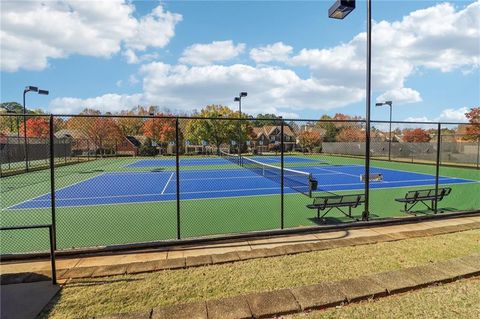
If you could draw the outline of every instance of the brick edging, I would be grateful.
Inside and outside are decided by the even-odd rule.
[[[412,238],[439,235],[476,229],[480,228],[480,221],[470,223],[419,230],[406,231],[388,234],[382,234],[371,236],[365,236],[352,238],[334,239],[327,239],[319,242],[286,245],[270,248],[255,249],[248,251],[238,251],[221,254],[217,254],[159,260],[112,265],[83,267],[77,267],[66,269],[57,269],[57,275],[59,279],[68,279],[91,278],[130,274],[135,274],[166,270],[180,269],[218,264],[229,263],[253,259],[287,255],[345,247],[380,243]],[[34,273],[23,273],[5,274],[1,275],[1,284],[12,284],[30,282],[44,280],[48,280],[49,271],[43,271]]]
[[[461,279],[480,275],[480,255],[472,255],[421,266],[408,268],[349,279],[312,285],[237,296],[221,299],[162,306],[140,312],[111,315],[104,317],[93,317],[99,319],[120,319],[134,318],[157,319],[179,319],[202,318],[206,319],[229,318],[235,319],[258,318],[267,318],[313,310],[323,309],[343,304],[352,303],[373,298],[377,298],[422,288],[438,283],[446,283]]]

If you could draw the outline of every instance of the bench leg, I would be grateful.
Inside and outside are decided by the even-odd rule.
[[[332,208],[328,209],[321,217],[318,217],[322,219],[334,208]]]

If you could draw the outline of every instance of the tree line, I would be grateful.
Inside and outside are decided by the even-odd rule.
[[[342,141],[347,142],[360,142],[365,141],[365,125],[360,116],[352,116],[338,113],[333,116],[323,115],[319,120],[310,123],[286,122],[280,117],[273,114],[260,114],[255,117],[247,114],[242,114],[243,121],[221,120],[212,118],[239,119],[239,113],[225,106],[219,105],[208,105],[199,111],[193,112],[192,116],[207,119],[180,119],[180,139],[184,142],[194,145],[211,145],[219,149],[222,144],[237,144],[240,140],[245,148],[245,142],[257,139],[253,128],[279,125],[281,121],[293,131],[297,142],[301,148],[311,150],[322,142]],[[120,112],[116,115],[142,117],[95,117],[101,115],[100,111],[87,108],[78,114],[94,117],[71,117],[69,118],[55,117],[54,127],[56,132],[62,129],[76,130],[96,145],[109,149],[122,142],[126,136],[144,136],[147,146],[157,145],[164,148],[175,140],[175,115],[170,112],[159,112],[157,107],[143,107],[139,106],[131,110]],[[393,142],[400,135],[404,142],[429,142],[435,133],[421,128],[406,128],[402,130],[397,128],[393,133]],[[49,136],[49,118],[45,117],[27,117],[27,136],[45,138]],[[23,116],[15,117],[1,116],[0,130],[1,134],[17,134],[23,137]],[[477,140],[480,133],[480,107],[475,107],[465,114],[471,123],[476,125],[467,126],[463,134],[465,139]],[[18,113],[23,114],[22,106],[14,102],[7,102],[0,105],[2,109],[12,113]],[[373,139],[388,136],[387,134],[372,126],[371,135]],[[45,114],[40,110],[28,110],[27,114]],[[346,120],[352,122],[340,122]]]

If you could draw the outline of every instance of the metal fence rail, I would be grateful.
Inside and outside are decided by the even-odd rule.
[[[304,227],[362,220],[383,219],[408,214],[425,215],[448,211],[462,211],[480,209],[480,175],[480,137],[464,129],[474,124],[457,123],[372,121],[368,148],[365,131],[366,122],[362,120],[263,119],[218,117],[47,115],[28,115],[41,117],[49,126],[48,136],[30,137],[28,145],[14,142],[25,139],[21,136],[1,136],[1,150],[2,216],[0,226],[19,230],[23,227],[48,223],[53,233],[53,250],[59,250],[185,239],[258,231]],[[1,232],[2,254],[16,254],[47,250],[38,232],[16,234],[14,230],[7,235]],[[341,206],[321,218],[306,205],[312,205],[313,197],[343,197],[346,201],[348,195],[365,196],[365,203],[353,207]],[[406,210],[400,200],[409,191],[432,190],[429,209]],[[279,175],[272,179],[245,163],[264,163],[264,167],[278,168]],[[309,176],[308,182],[294,183],[290,172],[297,172],[296,177]],[[453,192],[444,198],[440,197],[444,188],[451,188]],[[238,156],[238,160],[228,160],[220,154]],[[26,147],[29,153],[29,163],[21,151]],[[368,165],[372,176],[364,176]],[[390,123],[395,131],[384,130]],[[463,132],[453,130],[462,124]],[[348,209],[351,213],[343,215],[342,210]]]

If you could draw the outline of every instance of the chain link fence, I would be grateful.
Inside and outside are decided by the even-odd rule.
[[[479,209],[480,177],[479,162],[480,146],[478,129],[472,125],[456,124],[393,122],[391,135],[387,129],[389,122],[372,122],[370,156],[370,176],[365,176],[365,120],[299,120],[238,118],[238,113],[231,117],[177,117],[160,114],[153,116],[95,116],[91,115],[53,116],[35,115],[48,129],[39,136],[17,136],[7,133],[1,135],[1,190],[2,196],[1,227],[52,224],[57,250],[77,249],[154,242],[278,229],[340,224],[346,222]],[[2,255],[48,251],[49,245],[46,228],[0,232]],[[368,200],[369,212],[364,210]],[[370,192],[365,193],[366,182]]]

